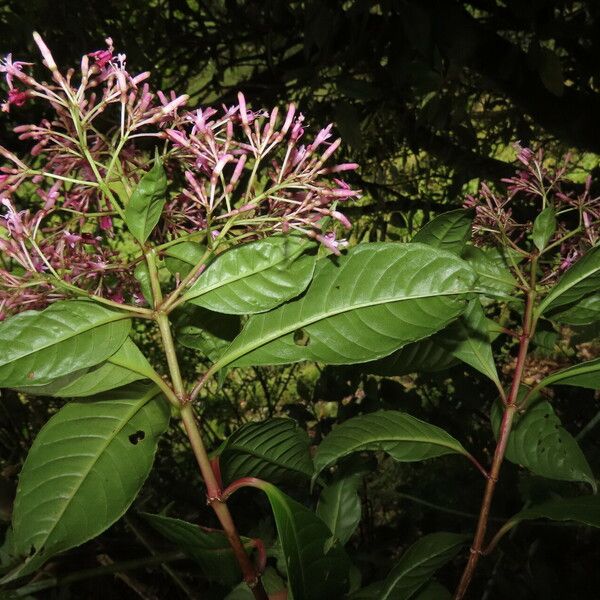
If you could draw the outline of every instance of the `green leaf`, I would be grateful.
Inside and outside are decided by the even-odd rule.
[[[556,96],[561,97],[564,91],[564,79],[561,61],[558,55],[551,49],[544,47],[539,47],[539,75],[546,89]]]
[[[377,360],[364,363],[359,366],[362,372],[385,376],[396,376],[419,372],[435,372],[448,369],[460,363],[451,353],[436,342],[437,335],[430,338],[409,344],[387,356]],[[443,335],[445,330],[441,331],[439,335]]]
[[[598,528],[600,525],[600,497],[596,495],[587,495],[571,498],[562,498],[550,500],[538,505],[526,508],[515,515],[509,520],[516,523],[525,520],[540,519],[542,518],[557,521],[570,521]]]
[[[316,510],[317,514],[329,528],[335,539],[339,540],[343,546],[347,543],[356,529],[361,519],[361,500],[357,492],[359,486],[362,480],[361,474],[355,474],[337,480],[325,487],[321,492]]]
[[[558,309],[563,309],[577,303],[584,298],[597,292],[600,287],[600,245],[597,245],[592,249],[565,272],[558,282],[541,302],[536,310],[536,315],[548,314],[551,318],[552,312]]]
[[[535,474],[552,479],[568,481],[579,481],[589,483],[596,491],[596,482],[590,467],[586,459],[574,438],[565,430],[548,401],[537,401],[529,407],[524,415],[515,415],[513,427],[509,437],[506,452],[506,458],[513,463],[521,465]],[[498,403],[493,404],[491,416],[493,429],[497,436],[502,417],[502,410]]]
[[[151,169],[143,175],[133,192],[125,209],[125,221],[132,235],[141,243],[145,242],[158,222],[166,201],[167,177],[161,159],[157,156]]]
[[[484,249],[469,245],[467,245],[461,255],[468,263],[476,273],[478,277],[477,286],[477,291],[487,296],[505,298],[511,295],[515,288],[517,283],[508,266],[507,259],[502,255],[498,249],[492,248],[488,248]]]
[[[351,596],[351,600],[408,600],[427,584],[435,572],[455,557],[468,540],[468,536],[444,532],[439,532],[424,536],[412,545],[402,556],[384,580],[371,585]]]
[[[198,350],[215,362],[240,332],[241,328],[241,321],[239,315],[221,314],[199,307],[187,303],[174,319],[175,334],[178,342],[188,348]]]
[[[435,581],[431,581],[422,588],[413,598],[415,600],[451,600],[453,595],[442,585]]]
[[[130,328],[130,321],[127,314],[87,301],[60,301],[41,311],[26,311],[0,323],[0,387],[16,387],[45,384],[64,375],[99,364],[116,352],[126,339]]]
[[[204,256],[206,249],[204,246],[196,242],[184,241],[166,248],[164,261],[167,268],[173,275],[178,275],[183,278],[188,275],[193,267],[200,263]]]
[[[152,367],[131,339],[127,338],[119,350],[100,365],[64,376],[44,385],[19,387],[18,390],[32,395],[49,396],[68,398],[89,396],[122,386],[144,378],[152,378],[154,374]]]
[[[354,247],[345,256],[320,261],[315,277],[302,297],[265,314],[251,317],[240,334],[214,366],[213,371],[228,365],[239,366],[282,364],[306,360],[322,361],[331,364],[348,364],[380,358],[405,345],[435,333],[461,314],[466,307],[465,295],[473,288],[474,275],[465,262],[450,253],[421,244],[372,243]]]
[[[226,485],[239,478],[250,476],[276,483],[283,482],[308,482],[313,474],[313,465],[309,450],[309,441],[307,433],[292,419],[275,418],[260,422],[246,424],[232,434],[224,443],[220,451],[219,463],[223,480]]]
[[[141,261],[136,267],[134,271],[134,277],[139,283],[144,298],[149,306],[153,307],[154,303],[149,271],[146,261]]]
[[[539,213],[534,222],[532,232],[532,239],[537,249],[541,251],[546,247],[556,230],[556,216],[554,208],[552,206],[548,206]]]
[[[284,581],[273,567],[267,566],[261,577],[261,580],[266,591],[269,596],[279,593],[283,593],[286,588]],[[226,596],[224,600],[254,600],[255,596],[246,583],[242,583],[237,586]],[[281,595],[281,600],[283,600],[286,596]]]
[[[399,411],[380,411],[355,417],[337,426],[320,444],[314,457],[315,474],[318,474],[341,458],[355,452],[368,451],[384,451],[394,459],[401,462],[413,462],[455,453],[469,457],[468,453],[458,441],[442,429]]]
[[[238,583],[241,578],[241,572],[233,551],[224,532],[213,530],[207,530],[197,525],[178,519],[155,514],[141,513],[142,517],[160,534],[184,552],[193,560],[198,563],[205,577],[211,581],[217,581],[226,586],[230,587]],[[249,554],[252,550],[252,541],[247,538],[242,538],[242,542]]]
[[[159,437],[168,427],[170,410],[156,386],[136,383],[89,399],[70,402],[51,418],[37,436],[24,464],[19,480],[12,521],[14,551],[26,562],[4,578],[3,583],[33,572],[56,554],[79,545],[98,535],[123,515],[133,501],[151,469]]]
[[[583,362],[551,374],[540,381],[534,388],[536,391],[550,385],[568,385],[592,389],[600,389],[600,357],[592,360]]]
[[[583,298],[579,301],[569,306],[563,310],[554,311],[550,311],[547,316],[554,321],[565,324],[577,326],[588,325],[600,322],[600,293],[594,293]]]
[[[474,298],[463,315],[431,340],[443,347],[453,356],[471,366],[499,385],[500,383],[491,347],[488,322],[479,300]]]
[[[195,304],[220,313],[239,314],[251,314],[268,310],[300,294],[306,287],[312,278],[315,264],[315,255],[304,253],[313,244],[300,236],[290,235],[286,236],[274,236],[232,248],[217,257],[183,297]]]
[[[461,253],[471,236],[471,232],[473,217],[473,210],[469,209],[456,209],[437,216],[418,231],[411,242],[419,242],[457,254]]]
[[[255,482],[254,486],[262,490],[267,496],[272,508],[279,540],[285,558],[289,587],[294,598],[305,600],[320,600],[343,597],[349,586],[351,563],[342,546],[338,543],[330,544],[331,533],[325,523],[311,511],[282,492],[273,485],[266,482]]]

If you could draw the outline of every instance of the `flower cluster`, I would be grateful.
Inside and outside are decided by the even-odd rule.
[[[549,243],[558,250],[558,272],[565,270],[583,254],[586,248],[596,245],[600,239],[600,197],[594,197],[591,192],[591,177],[587,178],[582,190],[574,190],[575,186],[567,180],[571,159],[567,154],[555,168],[547,167],[542,149],[535,151],[515,144],[519,167],[515,176],[501,180],[507,185],[506,193],[495,193],[483,182],[476,197],[468,196],[463,206],[475,209],[474,230],[475,239],[492,241],[502,245],[510,245],[526,254],[532,248],[527,246],[527,234],[531,232],[533,220],[518,222],[514,216],[514,209],[519,208],[523,212],[531,208],[535,215],[548,206],[553,207],[557,218],[556,228]]]
[[[335,239],[336,222],[349,229],[350,224],[336,205],[359,194],[337,176],[358,166],[354,163],[328,165],[341,140],[332,140],[331,125],[319,131],[314,139],[305,143],[305,117],[291,104],[281,118],[277,108],[270,111],[250,111],[241,93],[237,104],[218,111],[212,108],[185,109],[189,96],[150,90],[148,71],[134,76],[127,71],[126,56],[115,52],[112,40],[107,37],[106,48],[83,55],[78,69],[59,70],[48,47],[37,33],[33,36],[52,78],[49,83],[30,75],[32,63],[13,60],[10,54],[0,64],[9,92],[1,107],[4,112],[19,108],[32,99],[47,102],[54,116],[14,128],[20,139],[33,143],[27,160],[0,146],[3,163],[0,167],[0,318],[26,308],[38,308],[67,293],[62,282],[118,302],[144,302],[131,270],[132,260],[119,243],[125,233],[124,211],[132,191],[152,163],[151,153],[140,147],[142,138],[163,150],[161,158],[169,177],[169,193],[163,214],[150,239],[156,247],[195,234],[211,239],[223,232],[226,240],[246,240],[282,232],[299,231],[317,240],[337,254],[344,240]]]

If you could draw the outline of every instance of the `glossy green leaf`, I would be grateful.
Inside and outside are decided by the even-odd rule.
[[[579,302],[584,298],[592,294],[597,293],[600,288],[600,245],[596,245],[564,273],[559,280],[540,303],[536,311],[537,315],[550,314],[558,309],[564,309]]]
[[[423,536],[405,552],[384,580],[371,585],[351,596],[351,600],[409,600],[422,588],[424,593],[427,585],[434,573],[451,560],[457,555],[468,540],[468,536],[452,533],[440,532]]]
[[[178,519],[155,514],[141,513],[141,515],[157,532],[184,552],[199,565],[204,575],[208,580],[217,581],[227,586],[233,586],[241,580],[242,575],[235,556],[224,532],[205,529],[195,524]],[[242,542],[249,554],[252,549],[252,541],[246,538],[242,538]]]
[[[261,577],[262,584],[265,590],[270,597],[279,593],[284,594],[286,589],[285,582],[273,567],[267,566]],[[242,583],[237,586],[226,596],[224,600],[254,600],[255,596],[248,586],[244,583]],[[282,595],[277,597],[281,600],[285,600],[286,596]]]
[[[201,262],[204,256],[206,248],[197,242],[184,241],[177,244],[172,245],[165,250],[165,255],[164,259],[166,268],[174,275],[178,275],[182,278],[188,275],[192,268]]]
[[[331,364],[348,364],[380,358],[407,344],[435,333],[461,314],[466,307],[465,295],[473,288],[474,275],[464,261],[452,254],[423,244],[372,243],[354,247],[345,256],[320,261],[315,277],[303,296],[267,313],[251,317],[240,334],[214,366],[214,370],[230,365],[239,366],[282,364],[306,360],[322,361]]]
[[[598,528],[600,525],[600,497],[596,495],[588,495],[569,498],[560,498],[549,500],[541,504],[529,507],[524,509],[511,518],[510,521],[519,522],[524,520],[541,519],[548,519],[556,521],[569,521]]]
[[[158,222],[166,201],[167,178],[161,159],[157,156],[152,168],[143,175],[133,192],[125,208],[125,221],[132,235],[141,243],[145,242]]]
[[[548,206],[539,213],[534,222],[531,236],[536,248],[541,251],[546,247],[556,230],[556,216],[554,208],[552,206]]]
[[[167,429],[170,413],[169,407],[156,386],[137,383],[89,399],[70,402],[51,418],[36,437],[20,475],[12,520],[14,552],[24,560],[24,564],[8,575],[3,582],[28,574],[36,570],[55,554],[76,546],[98,535],[123,515],[133,501],[151,469],[159,437]]]
[[[491,347],[488,320],[478,299],[473,299],[465,312],[432,340],[444,348],[454,357],[471,366],[499,385],[500,383]]]
[[[323,600],[343,597],[349,587],[351,563],[342,546],[338,543],[330,544],[331,533],[325,523],[311,511],[282,492],[273,485],[265,482],[258,482],[253,485],[262,490],[267,496],[272,508],[279,540],[285,559],[287,569],[288,585],[294,598],[305,600]]]
[[[600,357],[592,360],[583,362],[551,374],[543,379],[535,386],[535,391],[551,385],[568,385],[592,389],[600,389]]]
[[[188,348],[198,350],[213,361],[217,359],[241,331],[241,321],[239,315],[221,314],[199,307],[187,303],[174,319],[175,333],[178,342]]]
[[[219,460],[222,477],[225,485],[242,477],[252,476],[275,483],[284,482],[308,482],[313,474],[313,466],[309,450],[309,441],[307,433],[292,419],[276,418],[261,422],[247,423],[231,435],[221,447]]]
[[[600,293],[597,292],[583,298],[579,301],[561,310],[553,311],[549,311],[546,316],[552,320],[560,323],[569,325],[580,326],[596,323],[600,323]]]
[[[430,221],[417,232],[411,242],[419,242],[457,254],[460,254],[471,236],[471,232],[473,217],[473,211],[470,209],[457,209],[439,215]]]
[[[359,474],[353,474],[339,479],[326,486],[321,492],[317,506],[316,512],[329,528],[335,539],[339,540],[343,546],[347,543],[358,526],[361,518],[361,500],[358,494],[358,489],[363,477]]]
[[[574,438],[565,430],[548,401],[537,401],[529,407],[524,415],[516,415],[506,450],[506,458],[513,463],[521,465],[537,475],[558,480],[587,482],[596,490],[596,482],[590,466]],[[502,410],[498,404],[494,403],[491,416],[494,432],[498,431],[502,416]]]
[[[289,235],[287,236],[274,236],[232,248],[217,257],[183,297],[195,304],[220,313],[239,314],[251,314],[268,310],[300,294],[307,286],[312,278],[315,264],[315,255],[304,253],[312,244],[300,236]]]
[[[83,397],[96,394],[125,385],[144,378],[152,378],[154,371],[144,356],[131,339],[127,338],[119,350],[100,365],[64,376],[44,385],[19,387],[18,390],[32,395],[62,397],[66,398]]]
[[[320,444],[314,457],[315,473],[319,473],[343,457],[355,452],[368,451],[384,451],[394,459],[401,462],[413,462],[455,453],[469,457],[468,453],[458,441],[442,429],[399,411],[379,411],[374,413],[357,416],[337,426]]]
[[[477,274],[478,278],[476,287],[479,292],[487,296],[505,298],[511,295],[515,288],[517,283],[509,268],[507,259],[501,253],[498,249],[492,248],[482,249],[468,244],[463,251],[462,256]]]
[[[134,273],[134,277],[139,282],[142,293],[146,302],[149,306],[153,307],[154,303],[149,271],[147,263],[143,261],[136,266]]]
[[[16,387],[45,384],[64,375],[99,364],[116,352],[126,339],[130,328],[130,321],[125,313],[86,301],[64,301],[55,303],[42,311],[26,311],[0,323],[0,387]]]

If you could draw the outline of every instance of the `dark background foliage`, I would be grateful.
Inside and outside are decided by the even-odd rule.
[[[93,0],[86,2],[51,0],[0,0],[0,52],[22,60],[38,60],[31,37],[32,29],[41,32],[60,63],[76,66],[77,56],[104,47],[103,37],[111,35],[118,51],[126,52],[130,71],[152,70],[155,86],[190,93],[195,104],[233,103],[240,88],[255,108],[295,100],[315,129],[332,121],[343,139],[346,157],[361,164],[355,183],[366,192],[363,201],[345,211],[356,220],[355,239],[405,239],[419,223],[462,203],[466,191],[480,180],[498,180],[512,173],[510,142],[544,146],[552,157],[571,150],[580,169],[598,175],[600,144],[600,2],[559,0],[380,0],[323,0],[282,2],[278,0]],[[401,408],[445,427],[485,459],[491,450],[488,410],[493,391],[481,378],[457,367],[438,376],[421,377],[408,383],[363,376],[355,369],[256,370],[216,391],[205,409],[205,433],[215,446],[222,435],[246,420],[286,413],[304,423],[317,440],[336,422],[359,412],[384,407]],[[366,479],[363,491],[363,524],[351,543],[367,581],[381,577],[401,550],[425,532],[472,530],[483,483],[453,458],[414,467],[381,461]],[[502,543],[500,550],[482,563],[472,591],[473,599],[598,598],[600,548],[598,535],[568,527],[524,525]],[[172,500],[180,517],[212,524],[182,437],[175,431],[163,445],[156,467],[138,505],[145,510],[161,510]],[[205,593],[191,566],[176,573],[138,570],[126,578],[107,577],[34,596],[41,598],[129,598],[220,597],[218,588]],[[51,403],[37,399],[24,406],[13,393],[3,393],[0,416],[0,448],[6,497],[33,435],[53,409]],[[75,554],[70,569],[93,566],[97,553],[119,560],[140,556],[149,540],[133,516]],[[539,480],[508,464],[494,506],[495,517],[504,517],[564,486]],[[572,434],[581,431],[598,411],[598,398],[586,390],[563,388],[554,405]],[[242,530],[272,535],[270,522],[256,520],[267,512],[252,495],[241,495],[232,505]],[[0,120],[2,144],[19,147],[10,129],[17,122],[35,122],[37,107],[29,103]],[[597,474],[600,470],[600,445],[587,430],[580,442]],[[460,571],[460,563],[440,574],[450,586]],[[352,396],[359,387],[365,394],[360,403]]]

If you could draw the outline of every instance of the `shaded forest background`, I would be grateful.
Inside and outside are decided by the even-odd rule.
[[[331,121],[344,141],[342,157],[362,165],[352,183],[364,190],[364,198],[344,210],[355,222],[353,240],[408,240],[417,227],[437,214],[461,206],[467,193],[476,189],[481,180],[498,182],[514,172],[512,142],[542,147],[556,160],[570,150],[576,169],[573,186],[581,185],[589,173],[598,180],[600,169],[600,2],[565,0],[388,0],[307,1],[251,0],[93,0],[85,2],[50,0],[0,0],[0,53],[21,60],[38,60],[30,32],[41,32],[60,65],[74,65],[81,54],[103,48],[105,36],[112,36],[117,50],[126,53],[130,72],[150,70],[155,86],[191,95],[190,105],[233,104],[240,89],[255,109],[295,101],[315,131]],[[459,367],[440,375],[423,376],[408,383],[375,378],[353,370],[288,367],[284,369],[256,369],[214,390],[204,409],[205,433],[215,446],[224,433],[244,421],[283,413],[300,420],[317,438],[356,410],[350,399],[359,387],[365,396],[361,410],[393,406],[438,423],[485,452],[490,439],[485,403],[494,393],[489,383]],[[481,489],[478,478],[443,460],[426,467],[411,468],[381,461],[378,475],[365,479],[363,524],[353,543],[362,554],[362,570],[376,580],[402,548],[426,531],[472,529]],[[474,585],[473,598],[596,598],[600,588],[598,535],[571,528],[529,525],[521,527],[482,568]],[[199,501],[197,476],[175,433],[163,449],[140,508],[161,510],[171,498],[184,518],[211,520]],[[3,394],[0,418],[0,453],[5,516],[15,476],[30,442],[54,405],[38,398],[25,406],[11,393]],[[567,388],[554,400],[565,424],[579,439],[596,473],[600,473],[600,445],[590,433],[600,403],[591,391]],[[136,557],[151,541],[133,515],[76,554],[70,568],[93,566],[96,554],[105,553],[115,560]],[[536,479],[507,464],[506,478],[493,509],[501,517],[564,485]],[[129,582],[108,577],[33,596],[38,598],[139,598]],[[187,597],[173,575],[159,570],[134,573],[147,598]],[[2,145],[19,148],[11,128],[18,122],[34,122],[43,117],[32,102],[0,118]],[[271,523],[253,523],[252,501],[242,495],[235,503],[248,509],[240,527],[255,525],[268,539]],[[539,359],[560,361],[553,347],[540,345]],[[441,489],[438,481],[448,481],[448,469],[457,469],[452,486]],[[209,591],[193,597],[219,598],[219,591]],[[460,565],[445,574],[454,582]],[[186,586],[195,576],[179,573]]]

